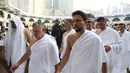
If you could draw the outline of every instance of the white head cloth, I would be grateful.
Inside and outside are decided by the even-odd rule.
[[[24,35],[24,26],[22,22],[19,18],[16,17],[12,19],[16,25],[18,27],[16,29],[12,29],[11,24],[10,22],[9,25],[9,31],[7,36],[6,37],[5,41],[6,53],[6,57],[8,64],[11,62],[13,64],[17,63],[18,61],[23,55],[26,51],[26,43]]]

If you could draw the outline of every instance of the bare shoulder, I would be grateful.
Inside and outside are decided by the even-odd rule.
[[[76,38],[76,34],[75,33],[70,35],[68,37],[69,40]]]
[[[24,31],[26,33],[28,33],[29,32],[27,28],[25,28]]]
[[[27,30],[27,28],[24,28],[25,33]]]
[[[70,35],[69,35],[67,39],[67,44],[70,44],[70,46],[74,46],[73,45],[77,39],[77,37],[75,33]]]
[[[32,39],[29,31],[26,27],[24,30],[24,34],[28,42],[30,43]]]
[[[30,44],[33,45],[37,40],[36,39],[32,39]]]

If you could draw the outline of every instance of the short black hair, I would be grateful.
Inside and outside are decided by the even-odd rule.
[[[70,22],[68,23],[73,23],[72,19],[65,19],[65,21]]]
[[[118,24],[117,23],[113,26],[117,26]]]
[[[99,17],[99,19],[98,17],[96,21],[98,22],[102,21],[106,21],[107,20],[103,17]]]
[[[128,27],[130,24],[127,24]]]
[[[123,23],[119,23],[119,25],[123,25],[125,28],[125,24]]]
[[[28,28],[28,25],[25,25],[25,28]]]
[[[87,14],[82,11],[78,10],[72,13],[72,17],[75,15],[80,15],[83,19],[85,22],[87,19],[87,15],[86,17]]]

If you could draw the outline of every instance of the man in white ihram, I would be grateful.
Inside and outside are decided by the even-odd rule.
[[[124,73],[122,72],[126,73],[129,73],[130,59],[130,43],[129,45],[130,41],[130,32],[126,31],[125,26],[125,24],[121,23],[118,25],[119,29],[119,33],[123,41],[123,48],[124,46],[122,57],[121,64],[121,68],[120,72]],[[128,70],[127,71],[127,72],[124,71]],[[118,73],[119,73],[119,72],[118,71]]]
[[[18,67],[26,60],[30,57],[29,68],[29,73],[55,73],[51,71],[54,69],[55,66],[55,70],[56,69],[59,62],[60,62],[58,54],[58,48],[55,41],[45,33],[45,26],[41,23],[35,23],[33,24],[33,28],[34,36],[37,38],[32,41],[32,46],[31,44],[30,50],[27,51],[24,55],[17,63],[12,66],[10,70],[13,71],[17,70]]]
[[[113,29],[110,28],[106,26],[106,21],[104,17],[99,17],[97,20],[97,24],[96,24],[100,30],[100,32],[98,34],[102,41],[104,45],[105,49],[106,50],[109,62],[108,63],[108,73],[112,73],[112,72],[114,68],[115,67],[119,67],[118,64],[120,60],[121,57],[120,57],[122,53],[123,43],[118,33],[118,32]]]

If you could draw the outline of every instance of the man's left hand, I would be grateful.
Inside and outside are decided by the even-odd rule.
[[[105,47],[105,51],[108,52],[111,50],[110,46],[106,45],[107,46],[103,46]]]

